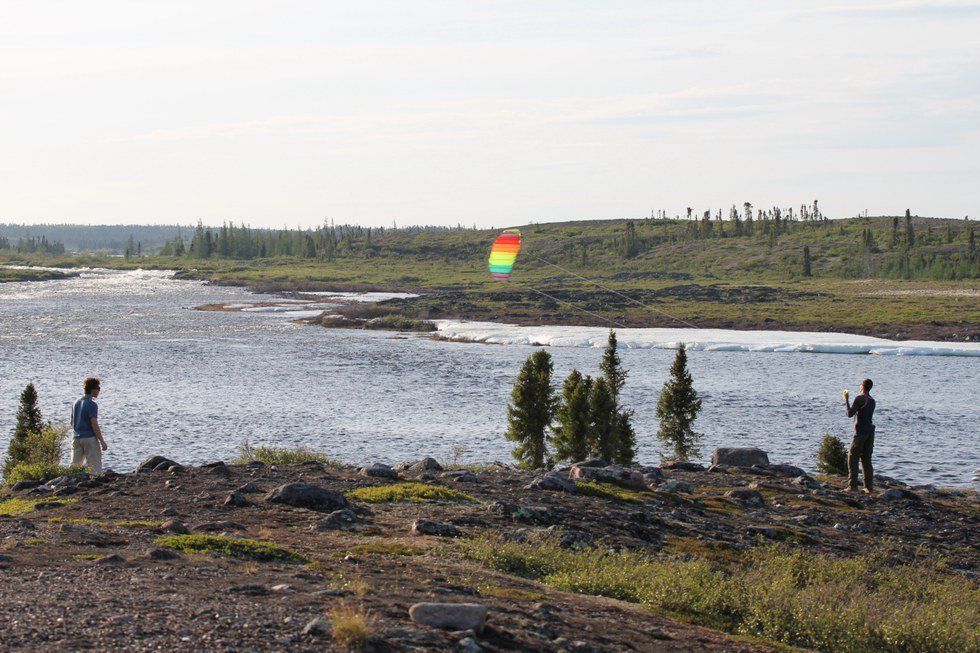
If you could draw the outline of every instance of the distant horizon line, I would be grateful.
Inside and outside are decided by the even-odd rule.
[[[455,224],[425,223],[412,223],[383,225],[363,224],[355,222],[326,221],[308,225],[257,226],[246,221],[225,220],[220,223],[212,223],[201,220],[196,223],[164,222],[152,222],[148,223],[130,222],[83,223],[75,222],[16,222],[0,221],[0,227],[117,227],[169,227],[195,229],[200,224],[206,228],[220,228],[224,226],[245,226],[252,229],[273,230],[314,230],[330,223],[336,226],[346,226],[377,229],[438,228],[458,228],[480,230],[490,230],[511,227],[569,223],[662,220],[699,221],[703,219],[703,211],[693,213],[689,219],[684,215],[676,215],[664,218],[647,216],[636,217],[584,218],[548,220],[534,220],[523,223],[501,223],[497,225],[469,225],[459,222]],[[895,214],[859,215],[840,217],[824,217],[828,220],[878,219],[883,218],[905,217],[904,212]],[[949,217],[912,213],[912,217],[920,219],[975,221],[968,215],[957,217]],[[723,212],[722,219],[727,222],[731,218]],[[714,221],[716,214],[711,214]],[[792,221],[804,221],[798,219]]]

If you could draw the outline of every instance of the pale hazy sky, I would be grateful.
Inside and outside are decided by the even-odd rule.
[[[980,2],[899,0],[779,1],[390,1],[40,1],[0,0],[0,222],[248,222],[255,226],[310,225],[329,219],[379,225],[418,223],[502,225],[537,221],[649,215],[650,209],[717,208],[750,201],[757,205],[797,205],[816,197],[831,216],[904,211],[956,217],[980,215]]]

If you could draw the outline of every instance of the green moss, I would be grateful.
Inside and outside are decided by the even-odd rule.
[[[379,542],[377,543],[368,543],[356,545],[335,555],[342,557],[349,553],[356,554],[369,554],[403,556],[414,556],[426,553],[426,549],[414,546],[396,542],[384,543]]]
[[[585,482],[579,482],[576,486],[576,494],[598,497],[613,500],[631,503],[642,503],[643,499],[642,495],[613,485],[590,481]]]
[[[350,499],[367,503],[398,502],[448,501],[457,502],[468,502],[474,500],[471,496],[453,489],[437,485],[409,482],[383,486],[377,486],[363,487],[350,491],[345,495]]]
[[[510,588],[488,585],[478,586],[479,594],[512,601],[520,601],[533,602],[545,600],[546,596],[544,593],[517,588]]]
[[[200,552],[261,561],[273,561],[295,563],[305,563],[310,561],[304,555],[271,542],[212,535],[191,534],[193,535],[177,535],[160,537],[155,540],[158,545],[187,552]]]
[[[123,520],[115,523],[115,525],[121,528],[137,529],[141,528],[146,529],[155,529],[160,527],[164,523],[161,521],[147,520]]]
[[[61,499],[54,501],[43,499],[26,499],[14,497],[6,500],[0,501],[0,516],[14,517],[23,515],[34,510],[37,505],[41,503],[49,504],[49,507],[57,507],[75,502],[77,499]]]

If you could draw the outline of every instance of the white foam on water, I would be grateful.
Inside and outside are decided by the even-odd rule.
[[[624,328],[616,330],[619,345],[628,348],[676,349],[683,342],[688,349],[702,351],[795,352],[912,356],[980,356],[980,343],[917,341],[894,341],[875,337],[827,332],[749,331],[713,329]],[[555,326],[535,327],[486,322],[437,320],[438,336],[449,340],[504,345],[534,345],[558,347],[605,347],[609,329],[598,327]]]

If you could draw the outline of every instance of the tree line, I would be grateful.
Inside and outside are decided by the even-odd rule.
[[[63,243],[48,240],[46,236],[37,237],[21,238],[14,245],[6,236],[0,236],[0,250],[11,250],[21,254],[41,253],[51,255],[60,255],[65,253],[65,247]]]
[[[616,464],[631,464],[635,462],[637,451],[636,434],[632,425],[633,411],[622,406],[621,394],[629,373],[621,364],[615,330],[610,332],[596,378],[574,370],[565,379],[559,393],[552,385],[553,363],[549,352],[542,349],[531,354],[520,370],[511,393],[505,437],[516,444],[512,452],[521,467],[531,469],[550,467],[562,462],[576,462],[595,457]],[[657,402],[657,416],[661,423],[657,435],[669,453],[661,457],[674,460],[686,460],[699,455],[700,434],[694,430],[694,423],[702,406],[688,369],[686,348],[682,343],[676,352],[670,375]]]

